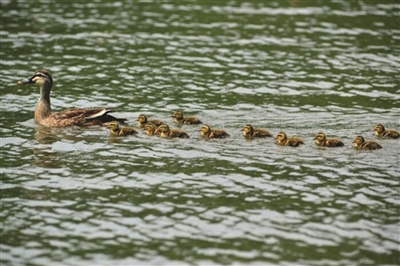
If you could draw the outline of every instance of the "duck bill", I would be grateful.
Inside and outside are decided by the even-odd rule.
[[[31,79],[24,79],[22,80],[17,82],[18,86],[19,85],[34,84],[34,81]]]

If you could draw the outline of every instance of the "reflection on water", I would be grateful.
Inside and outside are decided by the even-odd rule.
[[[57,135],[54,131],[58,130],[56,129],[52,129],[41,125],[37,125],[37,126],[35,129],[36,133],[35,134],[35,138],[39,143],[46,144],[51,144],[61,139],[61,138],[57,136]]]
[[[375,139],[371,130],[378,123],[400,130],[400,91],[398,87],[398,3],[394,1],[368,2],[327,1],[213,2],[208,1],[152,3],[127,1],[65,4],[61,3],[2,1],[1,62],[2,117],[0,145],[2,149],[1,196],[2,235],[0,248],[2,265],[92,264],[97,265],[227,264],[318,265],[324,264],[335,265],[399,265],[399,140]],[[162,139],[141,134],[133,137],[111,137],[107,128],[47,128],[34,124],[32,116],[39,93],[37,88],[16,86],[16,81],[41,68],[52,70],[55,82],[51,97],[53,111],[73,107],[112,106],[135,127],[137,115],[143,113],[189,132],[190,139]],[[275,136],[280,131],[303,138],[306,144],[296,148],[277,146],[272,138],[245,140],[240,130],[248,123],[267,129]],[[198,131],[202,125],[174,125],[170,116],[176,109],[197,117],[214,128],[224,128],[232,137],[222,140],[202,140]],[[317,147],[312,139],[319,130],[344,141],[345,147],[334,149]],[[356,134],[378,141],[384,148],[376,151],[354,151],[351,142]]]
[[[56,152],[49,152],[47,148],[43,149],[33,149],[34,160],[33,161],[33,165],[37,167],[50,168],[62,168],[62,161],[61,163]]]

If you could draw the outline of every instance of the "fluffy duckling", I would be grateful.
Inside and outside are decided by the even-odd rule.
[[[352,143],[354,143],[354,147],[358,149],[362,149],[371,150],[381,149],[382,147],[379,143],[372,141],[365,141],[365,139],[361,136],[356,136],[353,141]]]
[[[297,137],[292,137],[288,138],[286,134],[283,132],[279,132],[276,137],[275,139],[277,140],[277,144],[283,146],[290,146],[297,147],[302,144],[304,144],[303,140]]]
[[[386,137],[394,139],[396,139],[400,137],[400,133],[398,131],[390,129],[385,129],[385,128],[382,124],[378,124],[374,127],[373,131],[374,131],[376,136],[379,137]]]
[[[268,130],[260,128],[254,128],[252,125],[248,124],[244,126],[242,130],[243,132],[243,136],[246,138],[259,138],[272,137]]]
[[[171,130],[168,125],[164,124],[161,124],[155,132],[156,135],[159,131],[161,137],[166,138],[189,138],[189,135],[185,131],[177,129],[173,129]]]
[[[120,127],[120,125],[118,121],[113,121],[106,124],[110,129],[110,134],[113,136],[125,136],[138,134],[138,133],[134,128],[128,127]]]
[[[148,120],[147,116],[143,114],[140,114],[137,119],[138,123],[138,127],[141,128],[145,128],[145,127],[147,123],[151,123],[155,125],[157,127],[164,123],[163,122],[159,120]]]
[[[158,134],[159,132],[156,133],[157,127],[152,123],[147,123],[144,129],[146,134],[149,136],[153,136]]]
[[[211,138],[226,138],[230,136],[226,131],[220,129],[216,129],[212,130],[209,125],[203,125],[199,131],[200,131],[202,137],[210,139]]]
[[[30,78],[18,81],[17,85],[24,85],[29,84],[38,86],[40,89],[40,97],[35,109],[34,114],[35,121],[40,124],[47,127],[83,126],[100,125],[113,121],[117,121],[123,123],[127,120],[123,118],[116,118],[108,114],[113,111],[109,108],[81,108],[69,109],[58,112],[52,112],[50,102],[50,93],[53,86],[53,79],[49,71],[45,70],[38,70]]]
[[[313,139],[314,140],[315,140],[316,145],[320,146],[331,147],[340,147],[344,146],[344,144],[341,140],[330,138],[326,138],[326,135],[322,132],[318,132]]]
[[[184,117],[184,116],[183,112],[179,111],[174,112],[171,117],[172,117],[175,123],[182,124],[187,124],[191,125],[196,124],[200,124],[202,123],[198,118],[189,116]]]

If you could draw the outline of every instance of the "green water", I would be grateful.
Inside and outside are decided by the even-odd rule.
[[[399,140],[375,139],[372,129],[378,122],[389,128],[400,129],[399,44],[400,36],[399,3],[394,1],[123,1],[110,3],[106,1],[63,3],[59,1],[2,1],[0,38],[1,72],[1,178],[0,182],[1,220],[0,264],[8,265],[398,265],[400,237],[399,206]],[[16,81],[30,77],[37,69],[50,69],[55,82],[51,96],[53,111],[74,107],[111,106],[134,127],[139,114],[162,120],[175,127],[170,116],[176,109],[195,116],[212,127],[224,129],[231,135],[230,139],[205,141],[200,138],[198,126],[180,126],[190,134],[190,139],[168,140],[141,134],[137,137],[111,138],[107,129],[98,127],[50,129],[34,123],[33,111],[39,95],[38,87],[16,86]],[[242,138],[241,128],[247,123],[266,128],[275,136],[280,131],[303,138],[306,144],[298,148],[276,146],[272,138],[248,141]],[[334,149],[317,147],[312,139],[319,130],[344,141],[345,147]],[[379,142],[384,148],[376,151],[355,151],[351,142],[356,134]]]

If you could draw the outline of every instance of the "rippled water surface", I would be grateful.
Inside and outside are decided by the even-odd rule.
[[[375,151],[355,151],[350,143],[357,134],[376,141],[371,129],[379,122],[389,128],[400,129],[399,44],[400,38],[399,1],[309,1],[303,0],[281,1],[99,1],[86,2],[1,0],[0,60],[1,68],[1,227],[0,264],[5,265],[260,265],[398,265],[400,253],[399,179],[400,173],[399,140],[378,139],[383,149]],[[55,81],[52,94],[52,110],[75,107],[112,106],[135,127],[137,115],[143,113],[173,125],[170,115],[177,110],[196,116],[213,127],[226,129],[231,135],[230,139],[205,141],[199,137],[199,126],[181,126],[191,135],[190,139],[167,140],[141,134],[137,137],[111,138],[107,129],[98,127],[51,129],[35,124],[32,114],[40,91],[35,87],[17,86],[16,82],[43,68],[51,70]],[[280,131],[302,137],[306,144],[298,148],[276,146],[272,138],[248,141],[243,140],[240,129],[248,123],[269,129],[274,136]],[[316,147],[312,139],[318,131],[343,140],[346,147],[333,149]]]

